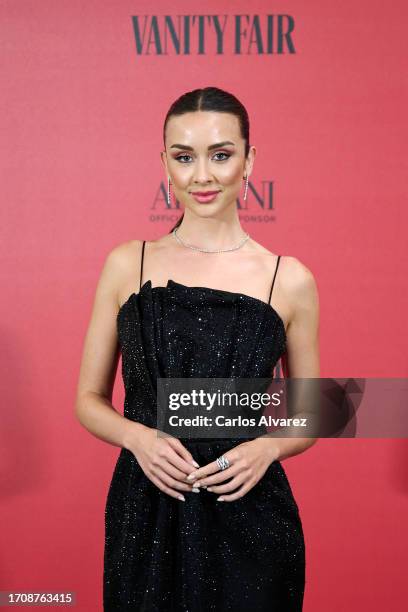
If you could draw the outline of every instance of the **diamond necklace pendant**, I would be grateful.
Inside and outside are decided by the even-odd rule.
[[[242,239],[238,245],[230,248],[213,250],[197,247],[184,242],[177,234],[177,227],[172,232],[179,243],[183,246],[193,250],[202,252],[211,253],[215,253],[228,252],[236,250],[242,247],[245,242],[250,238],[249,234],[246,234],[244,238]]]

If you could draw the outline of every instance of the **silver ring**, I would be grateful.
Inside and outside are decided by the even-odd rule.
[[[228,468],[230,465],[230,463],[228,459],[223,455],[216,459],[216,461],[218,466],[219,466],[220,470],[224,470]]]

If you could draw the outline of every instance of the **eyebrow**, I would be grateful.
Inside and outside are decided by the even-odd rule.
[[[227,145],[233,145],[234,147],[234,143],[230,141],[224,141],[222,142],[213,144],[208,147],[208,150],[210,150],[221,147]],[[174,144],[169,148],[176,148],[184,150],[192,151],[195,149],[192,147],[187,145],[179,144]]]

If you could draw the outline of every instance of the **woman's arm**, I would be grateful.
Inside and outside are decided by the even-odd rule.
[[[126,264],[124,252],[127,245],[122,245],[114,248],[106,257],[96,290],[90,321],[85,337],[76,396],[75,413],[80,423],[91,433],[97,437],[115,446],[126,447],[129,434],[133,439],[146,428],[142,424],[129,420],[116,411],[111,402],[114,383],[116,375],[120,353],[117,336],[116,319],[119,307],[118,300],[118,285],[124,286],[126,282]]]
[[[320,378],[319,327],[319,299],[317,287],[314,277],[310,270],[294,257],[287,257],[288,268],[285,275],[281,277],[285,294],[291,306],[291,316],[287,331],[287,350],[282,360],[283,371],[285,378]],[[306,450],[316,442],[318,438],[287,438],[271,437],[269,441],[275,460],[282,460],[300,453]]]
[[[185,481],[186,476],[198,466],[191,454],[178,439],[170,437],[158,437],[157,430],[121,416],[112,405],[112,394],[120,353],[117,334],[118,292],[118,286],[126,287],[126,280],[134,276],[134,266],[129,266],[128,261],[136,261],[138,253],[141,249],[140,241],[117,246],[107,257],[98,284],[95,296],[91,318],[85,339],[76,397],[75,413],[81,424],[93,435],[113,445],[125,448],[134,455],[145,474],[163,492],[175,498],[185,501],[182,491],[189,492],[197,490]]]

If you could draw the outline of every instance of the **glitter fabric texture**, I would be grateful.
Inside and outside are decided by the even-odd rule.
[[[249,612],[297,612],[302,610],[305,579],[305,546],[299,510],[281,462],[273,462],[259,482],[244,496],[233,502],[216,502],[218,495],[202,489],[199,493],[184,492],[185,503],[164,493],[146,476],[132,453],[122,448],[113,473],[106,501],[103,594],[104,612]],[[120,307],[117,319],[118,336],[122,353],[122,373],[125,389],[124,415],[149,427],[156,427],[156,377],[269,377],[286,348],[286,336],[283,320],[270,304],[247,295],[203,287],[191,287],[169,280],[166,287],[155,287],[149,280]],[[244,441],[227,439],[182,439],[201,467]]]

